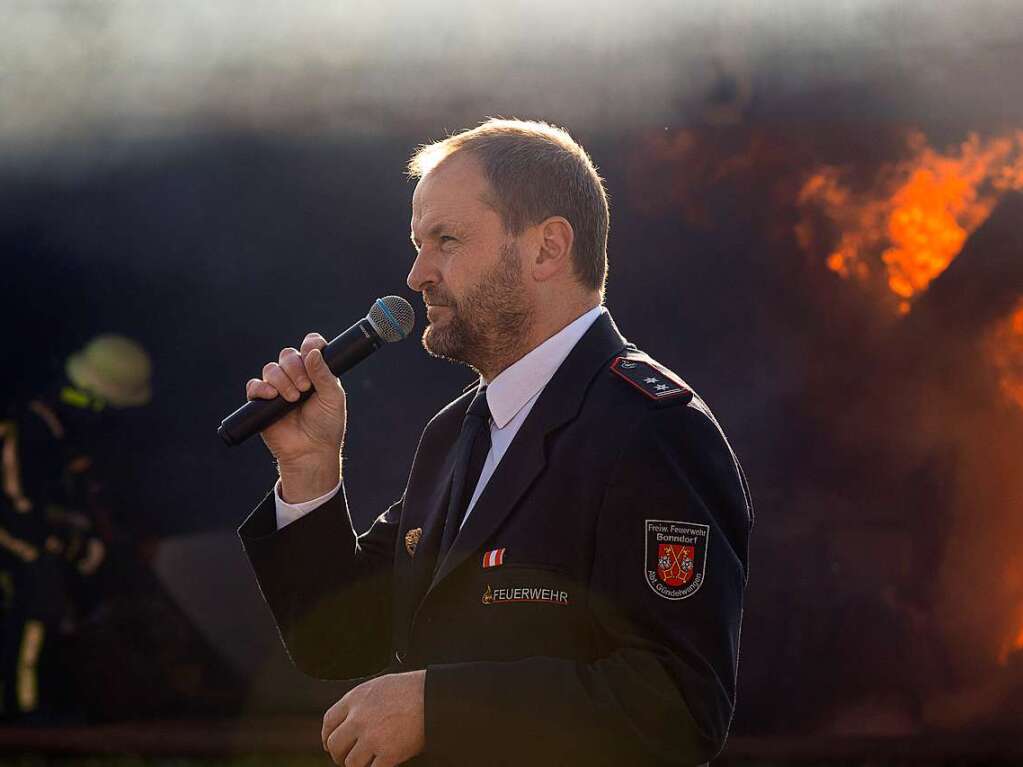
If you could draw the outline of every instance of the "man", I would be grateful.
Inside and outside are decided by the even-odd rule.
[[[337,765],[383,767],[400,763],[509,765],[698,764],[716,755],[724,743],[732,714],[751,507],[742,471],[709,409],[675,375],[626,342],[603,307],[608,209],[603,184],[585,152],[565,132],[542,123],[494,120],[419,150],[409,165],[418,182],[412,201],[412,239],[418,253],[407,280],[428,306],[423,344],[429,353],[471,366],[480,376],[480,385],[447,405],[425,426],[403,497],[357,538],[347,510],[339,457],[346,425],[345,392],[321,359],[325,338],[313,332],[246,384],[247,398],[297,398],[312,386],[316,395],[261,434],[280,467],[280,481],[238,531],[292,658],[306,673],[325,678],[372,677],[354,686],[323,718],[323,743]]]
[[[57,712],[70,681],[58,675],[41,673],[48,660],[53,666],[57,634],[70,634],[76,621],[98,598],[94,583],[106,561],[114,533],[101,479],[94,469],[90,448],[110,408],[122,409],[147,405],[151,396],[151,360],[145,349],[134,340],[114,334],[101,334],[67,359],[62,377],[29,403],[12,407],[6,419],[0,421],[0,449],[2,453],[3,491],[0,495],[0,690],[0,716],[45,720]]]

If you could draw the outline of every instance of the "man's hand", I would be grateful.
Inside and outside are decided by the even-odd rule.
[[[424,696],[426,670],[386,675],[372,679],[354,688],[328,710],[324,716],[322,734],[323,746],[330,754],[335,764],[348,767],[390,767],[403,763],[422,752],[425,746]]]
[[[303,393],[311,389],[315,392],[309,399],[261,432],[262,439],[276,459],[280,470],[282,499],[289,503],[298,503],[321,496],[337,485],[340,477],[340,448],[343,443],[346,426],[346,396],[342,386],[323,360],[322,351],[328,344],[322,335],[314,332],[306,335],[300,350],[290,347],[281,350],[278,362],[267,363],[263,369],[263,379],[250,379],[246,385],[247,400],[270,399],[280,396],[290,402],[296,402]]]

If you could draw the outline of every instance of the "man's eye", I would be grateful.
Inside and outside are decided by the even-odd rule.
[[[456,241],[455,237],[448,235],[440,235],[439,239],[441,243],[452,241],[450,242]]]

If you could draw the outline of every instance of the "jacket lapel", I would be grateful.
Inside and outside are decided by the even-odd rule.
[[[402,569],[396,570],[395,611],[395,626],[403,637],[413,614],[430,585],[436,566],[454,469],[454,451],[447,450],[436,470],[425,472],[417,476],[415,486],[410,482],[402,517],[402,524],[397,556],[404,563]],[[412,557],[408,556],[404,537],[408,531],[417,528],[422,531]],[[450,407],[459,424],[471,398],[469,394],[463,403],[457,400]]]
[[[605,312],[598,317],[572,350],[543,391],[504,455],[433,578],[431,590],[483,544],[498,528],[546,465],[545,441],[547,435],[577,416],[591,381],[610,359],[626,347],[626,341],[615,325],[609,313]]]

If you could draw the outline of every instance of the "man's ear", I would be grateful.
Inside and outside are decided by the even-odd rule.
[[[542,282],[572,269],[571,258],[574,239],[574,231],[568,220],[560,216],[553,216],[546,219],[537,226],[539,245],[532,268],[534,279]]]

